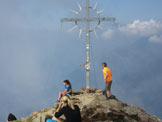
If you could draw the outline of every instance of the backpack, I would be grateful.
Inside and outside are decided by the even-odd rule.
[[[8,121],[13,121],[18,119],[15,117],[15,114],[14,116],[11,112],[8,117]]]

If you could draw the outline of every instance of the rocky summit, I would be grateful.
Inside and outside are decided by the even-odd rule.
[[[107,100],[105,96],[102,94],[102,90],[94,89],[89,90],[83,89],[79,90],[77,90],[73,91],[73,94],[71,98],[73,103],[78,105],[80,107],[82,118],[82,122],[162,122],[159,118],[154,115],[150,115],[144,110],[138,107],[136,107],[133,105],[129,105],[117,99],[111,99]],[[45,122],[45,119],[53,116],[59,104],[60,103],[56,103],[52,108],[47,108],[38,112],[33,112],[30,116],[26,118],[22,118],[14,122]],[[63,116],[62,116],[63,118],[65,117]]]

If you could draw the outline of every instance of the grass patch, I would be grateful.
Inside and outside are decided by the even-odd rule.
[[[27,120],[27,122],[33,122],[32,116],[31,118],[30,116]]]
[[[15,122],[23,122],[20,120],[15,120],[17,121],[12,121]]]

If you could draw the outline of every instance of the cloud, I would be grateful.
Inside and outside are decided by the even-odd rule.
[[[162,41],[162,21],[158,21],[153,19],[151,19],[147,21],[134,20],[132,23],[125,25],[120,25],[117,27],[113,29],[109,29],[103,33],[102,37],[106,39],[108,39],[113,38],[112,34],[118,34],[119,36],[123,36],[131,38],[139,39],[140,38],[147,38],[149,42],[156,43],[161,43]],[[114,37],[116,37],[115,35]]]
[[[61,11],[64,7],[70,8],[72,1],[68,1],[60,0],[61,1],[53,0],[49,0],[40,2],[39,0],[33,1],[25,1],[15,0],[14,2],[7,0],[0,0],[0,16],[1,14],[0,24],[1,28],[0,29],[0,95],[2,99],[0,103],[1,112],[0,119],[1,122],[5,121],[7,117],[8,113],[13,112],[18,118],[21,117],[26,116],[32,112],[48,106],[53,104],[53,100],[57,99],[57,89],[61,88],[60,80],[64,79],[60,70],[60,65],[58,69],[58,63],[62,61],[64,58],[68,60],[68,55],[63,56],[61,60],[60,56],[61,52],[65,52],[64,48],[69,47],[68,41],[65,46],[62,46],[63,40],[64,42],[63,32],[58,32],[61,25],[59,25],[60,21],[60,17],[55,16],[65,16],[59,13],[69,13],[66,11]],[[56,88],[53,93],[53,87]],[[65,7],[63,3],[67,4]],[[69,74],[67,72],[63,74]],[[57,46],[60,47],[62,48],[57,48]],[[68,66],[67,70],[70,69]]]
[[[156,35],[152,36],[149,38],[150,43],[151,42],[156,43],[162,43],[162,35],[158,36]]]
[[[111,39],[113,35],[113,31],[114,32],[112,29],[108,29],[105,33],[104,32],[102,36],[105,38],[110,39]]]
[[[148,36],[153,35],[159,33],[160,30],[161,32],[162,28],[162,22],[154,20],[155,19],[152,19],[148,21],[144,21],[136,20],[132,23],[125,26],[119,26],[119,28],[118,28],[120,32],[123,32],[133,35]]]

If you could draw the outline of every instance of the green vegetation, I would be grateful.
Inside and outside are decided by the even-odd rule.
[[[32,116],[31,118],[30,116],[27,120],[27,122],[33,122]]]
[[[29,117],[26,122],[33,122],[33,121],[32,117]],[[20,120],[15,120],[17,121],[12,121],[15,122],[23,122]]]
[[[23,122],[20,120],[15,120],[17,121],[12,121],[15,122]]]

